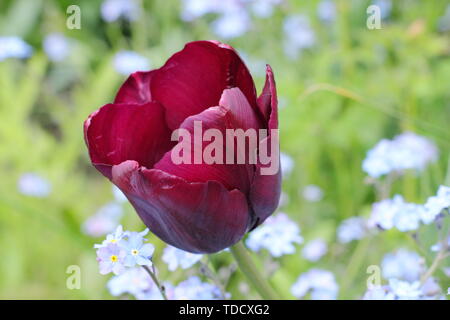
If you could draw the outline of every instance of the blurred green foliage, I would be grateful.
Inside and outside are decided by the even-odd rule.
[[[284,183],[283,188],[291,200],[284,209],[302,228],[302,234],[307,240],[321,236],[330,243],[330,252],[318,263],[307,262],[299,253],[283,257],[272,281],[285,298],[291,298],[290,287],[300,273],[314,266],[334,271],[341,288],[340,298],[359,298],[365,290],[367,265],[379,264],[384,253],[399,247],[418,249],[407,234],[391,231],[347,245],[336,243],[336,228],[343,219],[356,215],[368,216],[371,204],[376,200],[373,187],[366,184],[361,165],[367,151],[381,139],[409,129],[434,140],[440,148],[440,159],[420,175],[407,174],[394,183],[393,192],[403,194],[408,201],[422,202],[436,191],[439,184],[450,183],[448,166],[450,139],[450,49],[449,34],[437,32],[436,24],[448,1],[394,1],[391,19],[383,21],[382,30],[367,30],[366,23],[368,1],[338,1],[338,17],[333,27],[323,24],[316,17],[317,0],[305,2],[290,0],[276,10],[270,19],[254,19],[252,31],[227,42],[253,59],[270,63],[275,72],[281,107],[280,118],[282,150],[293,157],[296,165],[292,174]],[[0,62],[0,298],[47,298],[80,299],[112,298],[104,288],[108,277],[99,275],[93,245],[102,239],[92,239],[81,232],[81,224],[101,206],[112,199],[111,184],[91,167],[83,140],[82,123],[90,112],[111,101],[124,78],[113,69],[112,55],[123,48],[136,51],[150,59],[154,68],[162,65],[167,58],[189,41],[216,38],[208,26],[209,16],[187,24],[179,18],[180,6],[178,1],[157,0],[141,2],[144,9],[138,21],[105,23],[99,15],[100,1],[4,0],[0,4],[0,35],[19,35],[35,48],[34,55],[25,61],[10,59]],[[309,16],[317,36],[317,44],[313,49],[304,51],[298,59],[290,60],[283,52],[282,21],[288,13],[303,13]],[[63,33],[78,43],[69,59],[57,64],[50,62],[41,49],[44,35],[55,31]],[[17,191],[17,181],[22,172],[36,172],[50,180],[54,189],[48,198],[41,199],[26,197]],[[155,261],[162,278],[175,282],[185,277],[183,272],[168,273],[160,258],[164,244],[152,236],[151,241],[157,245]],[[299,196],[299,189],[308,184],[317,184],[324,190],[325,199],[318,203],[308,203]],[[66,29],[66,8],[73,2],[80,6],[82,14],[82,30]],[[81,290],[67,290],[65,269],[70,265],[80,265],[82,272]],[[128,203],[122,224],[129,230],[142,230],[143,225]],[[228,289],[235,298],[244,298],[237,289],[240,275],[235,273]],[[216,268],[230,263],[229,256],[220,255],[211,257]],[[265,73],[253,69],[258,90],[262,88]],[[437,237],[431,229],[425,230],[427,243],[434,243]],[[437,271],[445,289],[449,284],[442,273]],[[268,256],[261,254],[260,261],[266,261]],[[434,257],[427,253],[427,263]]]

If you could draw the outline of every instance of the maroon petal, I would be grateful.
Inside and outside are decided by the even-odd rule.
[[[159,101],[166,109],[166,117],[168,125],[172,129],[178,128],[181,123],[188,117],[199,113],[212,106],[217,106],[224,88],[239,87],[251,105],[256,107],[256,93],[253,80],[247,68],[236,52],[231,47],[218,42],[206,41],[197,41],[186,44],[183,50],[173,55],[155,74],[150,85],[153,99]]]
[[[234,160],[233,164],[226,164],[225,158],[227,151],[223,146],[226,144],[226,129],[232,129],[239,128],[232,114],[225,108],[220,106],[218,107],[211,107],[197,115],[188,117],[182,124],[180,128],[185,129],[191,134],[190,163],[185,163],[177,164],[172,161],[174,149],[164,155],[164,157],[153,167],[182,178],[189,182],[200,182],[217,181],[224,185],[228,190],[237,189],[247,195],[254,173],[254,165],[243,164],[239,164]],[[194,134],[194,122],[201,121],[203,132],[211,128],[220,130],[223,138],[223,143],[222,147],[223,153],[222,163],[206,164],[202,156],[199,164],[194,163],[194,150],[203,154],[204,148],[212,142],[206,141],[195,141]]]
[[[261,223],[276,210],[278,205],[281,191],[281,168],[275,175],[261,175],[261,169],[266,166],[259,164],[256,167],[255,174],[251,188],[250,195],[250,202],[257,218],[257,222],[254,227],[255,227]],[[267,64],[267,74],[265,87],[261,95],[258,99],[258,105],[261,111],[267,117],[269,133],[268,137],[260,143],[265,143],[269,146],[271,145],[271,141],[274,137],[270,133],[270,129],[278,129],[278,106],[276,89],[274,77],[271,67]],[[277,150],[279,158],[279,144]]]
[[[190,183],[180,178],[155,169],[143,169],[134,161],[127,161],[112,168],[113,181],[126,195],[145,224],[160,238],[171,245],[186,251],[197,253],[213,253],[233,245],[242,238],[248,228],[250,218],[248,205],[245,196],[238,190],[227,191],[220,183],[213,181],[202,183]]]
[[[262,114],[267,122],[271,115],[272,109],[275,109],[275,112],[277,112],[277,98],[276,87],[272,69],[271,69],[270,65],[266,65],[266,80],[265,85],[261,94],[257,99],[257,104],[261,114]],[[275,118],[278,122],[278,118],[277,114]],[[275,105],[275,108],[272,106]]]
[[[144,72],[139,71],[130,75],[128,78],[123,84],[119,90],[113,103],[132,103],[141,104],[149,102],[152,100],[150,89],[150,82],[156,71],[152,71]]]
[[[126,160],[135,160],[142,166],[150,168],[175,144],[170,141],[170,132],[165,123],[164,118],[164,110],[160,104],[153,102],[140,105],[136,104],[109,104],[104,106],[89,116],[84,125],[85,137],[92,163],[105,175],[111,179],[108,166],[119,164]]]

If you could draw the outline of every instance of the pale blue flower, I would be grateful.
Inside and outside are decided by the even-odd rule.
[[[302,194],[304,199],[310,202],[317,202],[323,199],[323,192],[321,188],[319,186],[315,185],[308,185],[306,186],[305,186],[302,192]]]
[[[118,244],[123,238],[127,236],[129,232],[127,231],[123,231],[123,229],[122,225],[118,225],[114,232],[114,233],[109,234],[107,235],[105,240],[100,244],[96,244],[95,243],[94,248],[98,248],[105,247],[109,244],[111,243],[114,244]]]
[[[369,218],[368,225],[370,227],[378,227],[384,230],[388,230],[394,227],[394,218],[398,211],[405,205],[405,201],[401,195],[396,195],[391,199],[386,199],[379,202],[373,204],[372,208],[371,217]]]
[[[254,251],[259,251],[262,249],[268,250],[271,255],[275,257],[279,257],[286,254],[293,254],[296,250],[295,244],[300,244],[304,241],[300,234],[300,227],[295,223],[284,213],[280,213],[270,217],[261,225],[250,233],[246,241],[247,246]]]
[[[199,261],[200,261],[203,256],[202,254],[195,254],[176,248],[172,246],[167,246],[164,250],[163,257],[162,255],[162,260],[167,264],[170,271],[175,271],[179,267],[182,269],[188,269]]]
[[[122,249],[118,244],[114,243],[109,243],[107,246],[99,248],[97,251],[97,260],[99,263],[99,268],[100,274],[107,274],[111,272],[117,275],[121,273],[125,270],[124,261],[126,254],[125,250]]]
[[[317,14],[320,20],[325,21],[323,22],[329,23],[333,22],[336,18],[336,4],[331,0],[323,0],[319,2],[317,9]]]
[[[139,292],[135,295],[136,299],[141,300],[162,300],[164,299],[161,294],[157,286],[153,284],[154,285],[151,285],[149,289],[142,291]],[[172,300],[175,299],[174,296],[174,289],[175,289],[171,283],[166,281],[161,284],[164,286],[166,296],[168,300]]]
[[[142,232],[129,232],[126,237],[119,242],[119,246],[126,251],[126,256],[124,260],[124,265],[128,267],[132,267],[136,265],[147,266],[153,265],[151,259],[155,249],[153,245],[149,243],[144,244],[144,236],[148,233],[149,229],[146,229]]]
[[[450,30],[450,4],[448,5],[447,6],[444,15],[439,19],[438,24],[438,29],[443,32],[448,31]]]
[[[413,169],[419,171],[423,170],[430,162],[436,161],[438,154],[436,145],[431,141],[424,137],[415,134],[411,132],[406,132],[397,136],[392,140],[383,139],[372,149],[368,151],[367,155],[362,165],[364,171],[374,178],[378,178],[391,172],[396,172],[400,173],[404,170],[409,169]]]
[[[285,178],[289,177],[293,170],[295,165],[295,163],[291,156],[288,155],[288,154],[281,152],[280,153],[280,164],[283,178]]]
[[[284,43],[284,49],[287,56],[295,59],[302,50],[310,48],[315,44],[316,39],[314,31],[311,27],[308,17],[301,15],[291,15],[286,17],[284,21],[283,28],[285,36]]]
[[[70,51],[70,45],[69,41],[63,34],[59,33],[51,33],[46,36],[43,42],[43,48],[46,54],[51,61],[58,62],[63,60],[69,55]]]
[[[366,236],[366,224],[367,224],[365,219],[361,217],[351,217],[341,222],[341,223],[337,230],[337,235],[339,242],[344,243],[348,243],[354,240],[359,240]]]
[[[442,247],[442,243],[440,242],[437,243],[432,246],[431,246],[430,250],[434,252],[436,252],[440,251]],[[450,236],[448,237],[447,238],[447,245],[446,243],[447,249],[449,249],[450,251]]]
[[[422,291],[420,288],[420,281],[416,281],[411,283],[409,282],[396,279],[389,279],[389,286],[392,292],[398,299],[403,300],[414,300],[419,299],[422,295]]]
[[[423,206],[411,203],[405,203],[396,213],[393,219],[393,224],[399,231],[404,232],[416,230],[418,229],[421,215],[424,210]]]
[[[130,21],[136,20],[139,15],[139,6],[135,0],[105,0],[101,5],[101,15],[104,21],[108,22],[112,22],[117,20],[121,18]]]
[[[277,5],[281,4],[282,0],[250,0],[250,7],[253,13],[257,16],[262,18],[266,18],[270,17],[273,13],[274,7],[279,6]]]
[[[372,4],[378,6],[380,10],[381,18],[384,19],[388,18],[391,12],[392,6],[391,0],[374,0]]]
[[[112,192],[114,196],[115,201],[117,201],[119,203],[125,203],[127,200],[126,196],[124,194],[117,186],[113,185],[112,188]]]
[[[133,268],[129,268],[120,274],[113,277],[107,282],[107,287],[111,295],[115,296],[119,296],[128,293],[137,296],[146,291],[152,288],[154,284],[147,272],[142,268],[137,267]]]
[[[310,261],[315,262],[325,255],[328,249],[325,241],[319,238],[308,242],[304,247],[302,251],[302,256],[306,259]]]
[[[199,277],[195,276],[191,276],[191,277],[184,281],[180,283],[175,287],[173,291],[173,295],[175,300],[217,300],[221,298],[221,293],[220,288],[212,284],[201,281]]]
[[[140,55],[135,52],[131,51],[120,51],[115,55],[114,60],[114,64],[115,70],[119,73],[124,75],[128,75],[134,72],[138,71],[149,70],[150,66],[149,60],[145,57]]]
[[[427,201],[424,206],[425,208],[424,212],[422,212],[421,219],[423,223],[428,224],[434,221],[439,214],[444,210],[450,207],[450,188],[445,186],[440,186],[436,196],[433,196],[427,199]]]
[[[381,264],[382,274],[385,279],[394,278],[411,282],[418,280],[420,276],[423,271],[423,259],[415,252],[404,249],[400,249],[395,252],[386,254],[383,259]]]
[[[391,292],[390,293],[390,288],[385,286],[386,287],[379,286],[375,286],[373,287],[368,289],[364,295],[362,300],[393,300],[395,299],[395,295]]]
[[[0,36],[0,61],[10,58],[14,58],[23,59],[30,57],[33,51],[33,48],[23,40],[16,36]]]
[[[251,23],[250,18],[245,10],[238,9],[236,10],[231,10],[225,12],[214,21],[211,26],[214,33],[218,36],[223,39],[230,39],[239,37],[248,31],[250,27]]]
[[[93,237],[97,237],[102,236],[113,231],[117,226],[123,214],[123,209],[118,203],[111,202],[101,207],[94,215],[90,217],[83,223],[82,227],[82,231],[86,234]]]
[[[328,271],[314,268],[305,273],[301,274],[297,280],[291,288],[291,292],[295,297],[300,298],[304,297],[309,291],[311,294],[311,299],[316,300],[335,300],[337,297],[339,288],[332,273]]]
[[[39,175],[35,173],[25,173],[20,176],[18,183],[18,189],[20,193],[27,196],[41,198],[47,197],[51,192],[52,188],[50,183],[45,179]]]
[[[222,0],[182,0],[182,11],[181,16],[183,20],[187,21],[191,21],[196,19],[206,14],[211,13],[216,13],[222,11],[222,6],[221,4]]]

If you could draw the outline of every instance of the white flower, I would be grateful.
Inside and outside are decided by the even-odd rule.
[[[64,35],[60,33],[53,33],[46,36],[43,43],[43,48],[50,60],[56,62],[64,60],[70,52],[70,48],[68,39]]]
[[[308,260],[314,262],[319,260],[322,256],[326,254],[327,250],[327,246],[326,242],[321,239],[316,239],[307,243],[303,249],[302,252],[303,257]]]
[[[348,243],[354,240],[359,240],[363,238],[366,234],[366,222],[364,218],[360,217],[352,217],[343,221],[340,225],[337,230],[337,234],[339,242],[344,243]]]
[[[82,227],[82,231],[86,234],[93,237],[98,237],[104,235],[113,231],[117,226],[123,214],[123,207],[116,203],[112,202],[101,207],[94,215],[90,217],[83,223]]]
[[[301,298],[309,292],[311,293],[311,299],[316,300],[333,300],[337,298],[338,290],[338,286],[332,273],[328,271],[320,269],[312,269],[307,272],[299,276],[299,277],[291,289],[292,294],[297,298]]]
[[[203,256],[202,254],[194,254],[171,246],[167,246],[164,250],[162,260],[167,264],[170,271],[175,271],[179,267],[182,269],[187,269],[189,268],[199,261],[200,261]]]
[[[52,187],[50,183],[42,177],[35,173],[25,173],[20,176],[18,183],[18,188],[19,192],[26,196],[42,198],[47,197],[51,192]]]
[[[148,59],[132,51],[120,51],[115,55],[114,60],[114,66],[117,72],[124,75],[128,75],[132,73],[137,71],[148,70],[150,66]]]
[[[8,58],[14,58],[23,59],[27,58],[31,55],[33,51],[32,47],[19,37],[13,36],[0,36],[0,62]]]
[[[404,249],[400,249],[394,253],[389,253],[385,255],[383,259],[381,264],[382,272],[383,277],[387,279],[394,278],[408,281],[412,282],[418,280],[423,270],[422,258],[415,252]]]
[[[289,219],[287,215],[283,213],[278,214],[270,217],[260,226],[250,233],[246,241],[247,246],[254,251],[258,251],[262,249],[267,249],[273,257],[279,257],[285,254],[291,254],[296,251],[295,244],[300,244],[304,241],[300,234],[300,230],[299,226]]]
[[[131,21],[136,20],[139,15],[139,8],[137,2],[134,0],[104,0],[101,6],[101,15],[103,19],[107,22],[112,22],[117,20],[120,18]]]
[[[304,198],[304,199],[310,202],[317,202],[323,199],[323,192],[321,188],[319,186],[315,185],[308,185],[304,187],[302,194]]]

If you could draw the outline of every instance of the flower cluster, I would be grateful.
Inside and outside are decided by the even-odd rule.
[[[374,148],[368,151],[367,156],[362,165],[364,171],[370,176],[374,178],[378,178],[389,173],[394,172],[400,173],[406,169],[423,170],[427,164],[436,160],[438,153],[437,148],[434,143],[426,138],[410,132],[406,132],[397,136],[392,140],[384,139],[379,142]]]
[[[300,244],[303,242],[303,238],[300,234],[300,228],[284,213],[278,213],[277,215],[269,217],[262,225],[250,233],[246,241],[246,245],[253,251],[259,251],[262,249],[268,250],[271,255],[275,257],[279,257],[286,254],[292,254],[296,251],[295,244]]]
[[[123,232],[122,226],[118,226],[114,234],[108,235],[106,240],[101,244],[95,246],[97,249],[97,260],[99,264],[101,274],[107,274],[112,272],[116,275],[122,273],[125,269],[125,267],[133,267],[137,265],[142,266],[152,266],[152,261],[151,260],[154,250],[154,246],[149,243],[144,243],[145,239],[144,236],[148,233],[148,229],[146,229],[142,232]]]
[[[424,205],[405,202],[402,196],[398,195],[395,196],[391,199],[386,199],[374,204],[372,209],[371,216],[369,220],[369,226],[374,227],[375,226],[384,230],[388,230],[394,227],[403,232],[417,230],[420,225],[420,221],[424,224],[430,224],[446,209],[450,207],[450,188],[445,186],[440,186],[436,195],[429,198]]]
[[[328,271],[320,269],[312,269],[302,274],[301,274],[291,289],[291,292],[295,297],[300,298],[304,297],[308,293],[310,293],[313,300],[335,300],[338,294],[339,288],[332,273]]]
[[[229,39],[241,36],[249,30],[251,26],[251,14],[261,18],[266,18],[272,15],[274,7],[280,4],[283,0],[232,0],[228,1],[214,0],[183,0],[181,18],[186,21],[191,21],[210,13],[218,15],[212,23],[211,27],[215,34],[225,39]]]
[[[407,300],[430,299],[441,299],[443,298],[441,289],[433,277],[429,277],[426,279],[421,279],[426,269],[424,259],[414,252],[404,249],[400,249],[395,252],[386,254],[382,262],[382,275],[388,281],[388,285],[372,285],[365,293],[363,299],[370,300]]]

